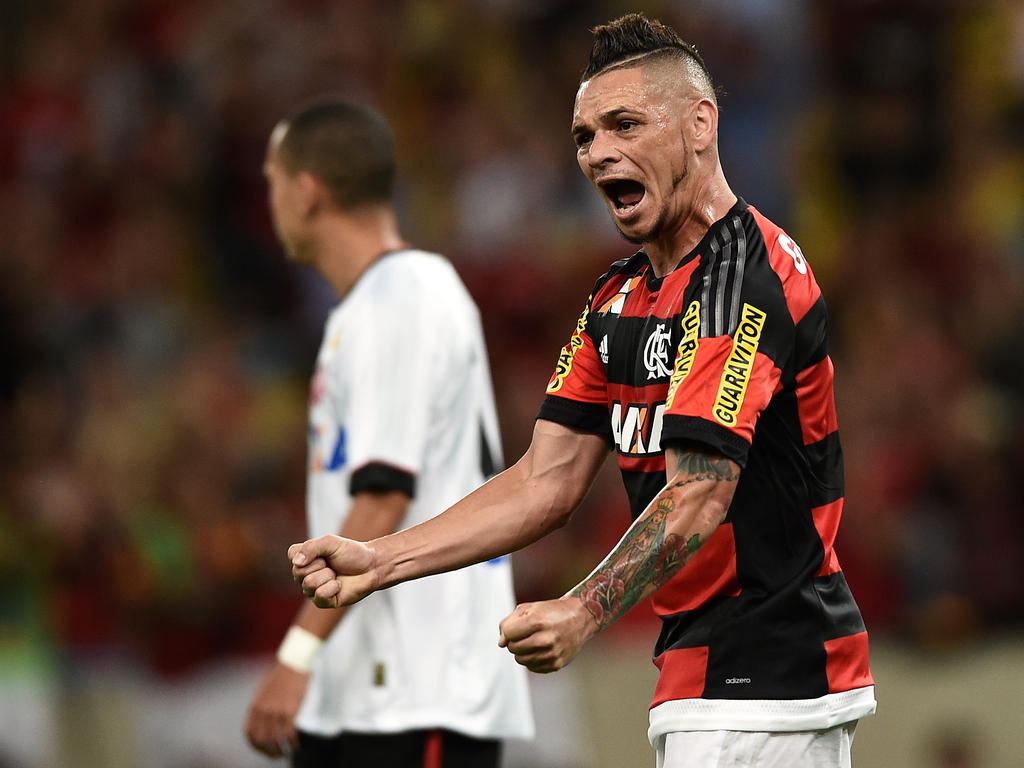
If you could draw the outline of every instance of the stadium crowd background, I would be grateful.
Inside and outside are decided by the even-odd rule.
[[[623,3],[562,0],[356,0],[7,0],[0,25],[0,305],[4,359],[0,372],[0,647],[1,766],[46,765],[58,735],[29,735],[33,722],[58,728],[74,695],[117,670],[144,689],[271,653],[298,601],[282,552],[303,534],[306,386],[325,311],[333,299],[315,273],[286,263],[270,229],[260,164],[274,122],[310,97],[333,92],[368,99],[393,121],[400,155],[400,210],[406,236],[453,259],[482,308],[509,460],[523,451],[548,377],[594,279],[611,260],[630,253],[577,168],[568,130],[572,99],[590,45],[589,27],[635,8],[660,18],[697,43],[722,89],[721,155],[734,190],[788,229],[809,257],[831,307],[848,504],[837,550],[873,635],[920,654],[963,654],[992,636],[1018,637],[1024,619],[1024,150],[1024,5],[1016,1],[737,0]],[[515,556],[520,599],[548,597],[572,585],[620,535],[627,521],[624,495],[611,466],[569,528]],[[642,657],[654,633],[644,608],[611,633]],[[34,721],[17,703],[31,700],[42,713]]]

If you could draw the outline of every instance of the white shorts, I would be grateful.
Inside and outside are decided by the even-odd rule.
[[[820,731],[788,732],[751,732],[727,730],[670,732],[657,739],[657,768],[851,768],[851,747],[856,727],[856,721]]]

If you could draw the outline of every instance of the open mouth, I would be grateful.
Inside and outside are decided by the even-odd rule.
[[[602,190],[612,203],[617,213],[624,214],[631,212],[638,205],[645,195],[645,187],[637,181],[626,179],[615,179],[599,184]]]

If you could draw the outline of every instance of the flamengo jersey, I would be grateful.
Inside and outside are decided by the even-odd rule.
[[[311,390],[307,509],[310,537],[339,532],[354,493],[368,489],[405,491],[413,498],[401,527],[411,526],[434,516],[479,486],[500,464],[498,424],[478,310],[450,263],[438,255],[410,250],[387,254],[370,266],[328,318]],[[354,605],[329,637],[316,659],[307,693],[297,719],[298,729],[329,736],[347,730],[378,733],[442,727],[480,738],[529,737],[534,733],[525,670],[497,642],[499,622],[515,607],[509,558],[401,584],[371,595]]]
[[[671,274],[656,278],[644,251],[616,263],[598,281],[550,382],[539,417],[605,435],[614,444],[635,519],[666,484],[664,446],[675,441],[698,442],[736,461],[743,468],[725,521],[686,566],[651,598],[663,625],[654,655],[660,673],[651,709],[651,741],[669,731],[718,730],[794,731],[826,728],[873,713],[875,706],[865,627],[832,548],[843,507],[843,467],[833,396],[833,369],[828,353],[827,313],[821,292],[799,247],[780,229],[740,199]]]

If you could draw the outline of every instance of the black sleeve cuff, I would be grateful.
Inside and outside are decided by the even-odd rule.
[[[610,442],[612,438],[610,419],[607,407],[603,404],[584,403],[548,394],[542,404],[537,418],[554,422],[583,431],[594,433],[606,439]]]
[[[401,491],[413,499],[415,495],[415,475],[407,471],[387,464],[371,462],[354,471],[350,479],[349,491],[352,495],[366,491]]]
[[[739,464],[741,468],[745,466],[751,445],[746,440],[720,425],[698,417],[688,416],[666,415],[663,419],[662,446],[667,446],[673,441],[692,441],[704,444]]]

